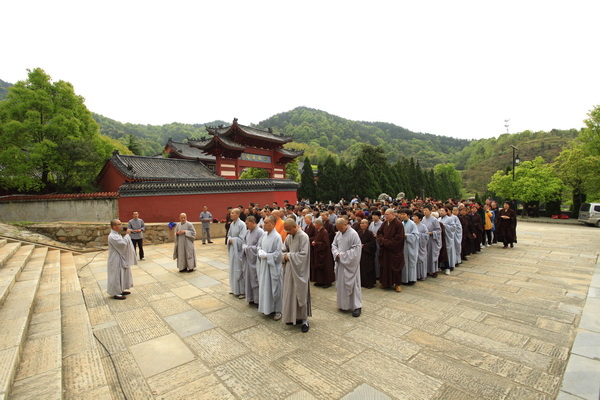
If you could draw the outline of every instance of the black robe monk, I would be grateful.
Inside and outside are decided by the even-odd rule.
[[[470,219],[465,215],[459,214],[458,217],[461,223],[463,235],[461,241],[461,260],[467,260],[467,256],[472,253],[469,238],[473,236],[474,232],[474,228],[471,223]]]
[[[503,208],[498,211],[496,218],[496,231],[498,235],[498,239],[502,241],[506,248],[510,243],[511,247],[515,241],[516,231],[516,212],[511,208]]]
[[[310,261],[310,270],[311,281],[315,282],[316,286],[322,286],[329,287],[335,280],[333,257],[330,244],[328,231],[324,228],[317,231],[313,241],[311,241],[311,251],[314,255]]]
[[[384,221],[377,233],[377,240],[380,246],[380,254],[379,258],[380,264],[380,280],[382,288],[387,288],[391,286],[395,286],[400,287],[401,283],[401,272],[404,265],[404,228],[402,222],[395,218],[390,221]]]
[[[326,218],[323,222],[323,226],[327,231],[329,235],[329,242],[332,243],[335,236],[336,231],[335,230],[335,226],[327,219]]]
[[[376,239],[372,232],[368,230],[368,224],[366,230],[360,229],[358,232],[362,245],[360,264],[361,286],[368,288],[373,288],[376,282],[375,260],[376,246]]]

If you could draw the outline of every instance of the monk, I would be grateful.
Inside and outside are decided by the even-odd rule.
[[[127,229],[124,237],[121,236],[122,224],[120,220],[115,219],[111,221],[111,231],[108,237],[107,281],[107,291],[114,299],[121,300],[126,300],[125,296],[131,293],[126,290],[133,286],[133,282],[130,265],[137,265],[135,249],[130,238],[131,229]]]
[[[369,289],[373,288],[376,282],[375,258],[376,256],[376,238],[369,228],[369,222],[367,219],[363,219],[360,224],[360,229],[358,233],[361,243],[362,250],[360,260],[360,270],[361,286]]]
[[[282,268],[282,245],[281,238],[275,227],[275,216],[267,216],[264,220],[264,232],[258,246],[258,253],[259,261],[257,267],[257,272],[259,284],[259,290],[258,311],[266,315],[274,313],[274,319],[279,321],[282,317],[282,287],[283,281],[282,277],[283,273]]]
[[[404,248],[404,260],[405,264],[402,270],[402,283],[410,285],[414,284],[417,280],[417,262],[419,250],[418,241],[419,243],[419,235],[418,228],[411,218],[413,213],[411,209],[401,209],[399,213],[400,220],[402,221],[404,228],[405,235]]]
[[[345,219],[339,218],[336,222],[337,232],[332,245],[332,252],[335,262],[337,301],[337,307],[343,310],[353,310],[353,317],[359,317],[361,314],[362,304],[360,262],[361,258],[362,244],[358,234],[354,229],[350,228]],[[368,223],[365,221],[365,231],[368,227]]]
[[[315,286],[319,287],[328,288],[332,286],[332,283],[335,279],[333,258],[331,253],[331,249],[329,237],[329,233],[324,227],[324,221],[320,218],[318,218],[313,222],[317,233],[311,243],[311,257],[310,261],[311,267],[311,280],[315,282]]]
[[[175,237],[174,242],[175,242],[173,259],[177,259],[177,266],[180,273],[187,272],[192,272],[196,267],[196,261],[194,243],[196,233],[193,224],[187,221],[187,215],[184,213],[180,213],[180,222],[175,227]]]
[[[305,333],[309,331],[308,317],[311,316],[310,291],[309,281],[310,271],[310,245],[308,235],[300,229],[295,220],[290,218],[286,220],[284,225],[287,235],[283,248],[284,273],[283,296],[283,317],[285,324],[295,325],[301,322],[302,324],[301,330]]]
[[[380,228],[377,235],[377,240],[380,246],[380,281],[382,290],[393,286],[397,292],[401,292],[401,275],[404,264],[404,228],[402,224],[396,217],[395,210],[388,208],[384,213],[385,221]]]
[[[229,265],[230,279],[230,293],[241,299],[245,299],[245,286],[244,273],[242,265],[242,247],[244,243],[244,238],[246,234],[247,227],[240,217],[241,211],[239,208],[233,208],[230,214],[232,221],[227,234]]]
[[[264,232],[257,224],[255,217],[251,215],[247,216],[245,221],[247,229],[242,248],[242,270],[244,271],[245,289],[246,301],[250,304],[259,304],[259,285],[257,272],[258,254],[258,246]]]

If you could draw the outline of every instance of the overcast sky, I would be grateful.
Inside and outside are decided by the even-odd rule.
[[[414,131],[464,138],[489,138],[506,132],[504,120],[509,118],[510,132],[581,128],[589,110],[600,103],[600,1],[372,1],[125,1],[35,1],[9,1],[2,4],[0,79],[13,83],[27,78],[26,68],[42,67],[53,79],[70,81],[92,111],[122,122],[161,124],[173,122],[203,123],[215,120],[232,121],[235,116],[243,124],[257,123],[275,114],[303,106],[319,109],[347,119],[390,122]]]

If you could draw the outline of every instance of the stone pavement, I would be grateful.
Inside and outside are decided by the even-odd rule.
[[[600,267],[598,263],[600,229],[576,225],[556,225],[519,222],[518,243],[513,250],[495,245],[472,257],[449,276],[428,279],[399,292],[377,289],[363,290],[364,309],[360,319],[336,310],[335,287],[324,289],[311,286],[313,313],[308,334],[258,313],[256,308],[228,294],[228,266],[223,238],[208,246],[196,241],[198,270],[189,274],[179,274],[172,258],[172,244],[145,247],[146,259],[133,269],[135,286],[126,301],[115,301],[106,294],[106,253],[77,255],[75,259],[91,327],[112,357],[98,346],[101,362],[95,364],[90,355],[85,362],[63,365],[63,389],[67,397],[92,398],[136,398],[239,399],[555,399],[598,398],[600,377]],[[89,383],[103,373],[109,390],[103,391]]]

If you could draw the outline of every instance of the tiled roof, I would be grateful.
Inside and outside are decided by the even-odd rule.
[[[190,159],[199,159],[202,161],[215,162],[215,156],[205,153],[197,147],[190,145],[190,142],[200,143],[205,141],[191,141],[187,143],[175,142],[169,139],[166,145],[172,148],[182,157]]]
[[[281,148],[282,149],[277,149],[276,151],[286,157],[289,157],[294,158],[300,156],[304,154],[304,151],[302,150],[292,150]]]
[[[228,136],[233,133],[236,127],[240,130],[242,135],[261,139],[282,144],[290,142],[294,139],[288,136],[277,135],[268,130],[261,129],[242,125],[237,123],[237,119],[236,118],[231,126],[223,127],[206,127],[207,131],[211,134],[219,136]]]
[[[117,192],[99,192],[95,193],[87,193],[65,194],[57,194],[35,195],[9,195],[0,197],[0,202],[23,202],[30,201],[49,200],[53,201],[60,200],[87,199],[95,199],[118,198],[120,194]]]
[[[215,174],[202,163],[197,160],[190,160],[167,158],[160,158],[124,155],[116,154],[109,161],[125,176],[130,179],[137,180],[206,180],[224,180],[224,178],[220,177]]]
[[[196,181],[152,181],[126,182],[120,187],[119,192],[121,197],[131,197],[151,195],[195,194],[212,194],[221,193],[244,192],[285,191],[294,191],[298,189],[299,184],[290,180],[276,179],[249,179],[245,180],[228,180]]]

